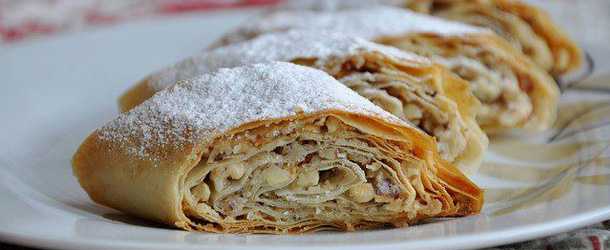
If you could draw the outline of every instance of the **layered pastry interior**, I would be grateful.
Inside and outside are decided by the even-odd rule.
[[[231,66],[269,60],[286,61],[323,70],[359,94],[401,119],[410,122],[430,135],[436,138],[442,158],[459,166],[465,170],[472,171],[478,167],[488,143],[487,138],[474,119],[481,105],[471,92],[467,82],[460,79],[442,67],[423,57],[389,47],[369,42],[360,38],[325,32],[313,32],[292,31],[265,34],[251,40],[215,49],[206,54],[187,59],[163,71],[148,77],[146,81],[138,85],[147,85],[160,90],[170,81],[165,79],[179,80],[212,67]],[[143,90],[150,87],[136,87],[125,95],[130,99],[145,100],[153,94]]]
[[[534,101],[531,97],[534,89],[533,84],[541,79],[532,78],[532,74],[524,72],[513,66],[515,62],[508,61],[511,57],[504,56],[500,53],[492,51],[479,43],[470,41],[466,39],[459,39],[443,38],[433,34],[411,34],[397,38],[380,39],[381,42],[428,57],[445,66],[454,73],[470,83],[473,94],[480,100],[483,105],[477,116],[477,121],[483,128],[495,126],[510,128],[519,127],[526,123],[534,111]],[[548,76],[545,80],[552,81]]]
[[[439,151],[444,160],[452,162],[465,153],[469,138],[468,132],[473,133],[476,131],[469,131],[466,124],[459,111],[455,109],[455,102],[447,97],[436,81],[443,81],[435,74],[433,69],[423,67],[419,69],[406,65],[402,65],[397,61],[392,61],[378,53],[362,52],[346,57],[336,57],[326,60],[323,65],[317,65],[346,85],[385,110],[402,119],[410,122],[437,139]],[[295,63],[311,65],[316,63],[310,60],[294,60]],[[467,116],[473,114],[466,114],[471,110],[467,110],[462,115]]]
[[[218,70],[179,82],[155,95],[129,112],[122,114],[88,136],[73,157],[73,170],[81,185],[94,201],[130,214],[187,230],[229,233],[297,233],[324,230],[355,230],[391,226],[395,227],[411,225],[426,218],[465,216],[480,212],[483,202],[483,192],[456,167],[440,158],[433,138],[375,105],[320,70],[284,62],[273,62]]]
[[[351,230],[380,227],[388,225],[403,226],[426,217],[456,215],[469,213],[472,204],[462,203],[458,195],[453,199],[450,193],[456,194],[447,183],[435,177],[436,169],[429,167],[421,157],[421,152],[413,151],[409,142],[386,139],[362,132],[331,115],[293,120],[255,128],[219,138],[206,150],[197,166],[191,170],[186,179],[186,191],[183,202],[187,216],[197,224],[207,230],[229,232],[235,231],[266,232],[270,229],[282,232],[299,232],[325,230]]]
[[[581,51],[553,22],[545,12],[533,6],[520,1],[492,0],[412,0],[407,2],[414,9],[444,18],[484,27],[491,29],[511,43],[514,47],[520,50],[545,70],[555,75],[567,73],[577,69],[581,63]]]
[[[500,133],[517,128],[527,131],[537,131],[549,128],[555,119],[558,91],[556,84],[550,75],[539,67],[526,56],[503,39],[489,30],[419,14],[399,8],[385,7],[376,7],[368,9],[357,9],[332,12],[282,11],[273,13],[246,24],[224,37],[220,43],[244,41],[265,33],[288,29],[297,30],[319,30],[340,32],[361,37],[430,58],[435,62],[443,65],[465,80],[470,82],[473,93],[482,103],[483,107],[477,118],[478,123],[487,133]]]
[[[556,76],[577,70],[582,63],[582,51],[554,22],[550,16],[540,8],[520,0],[348,0],[293,0],[281,5],[280,9],[296,10],[300,9],[320,11],[336,11],[350,9],[366,9],[381,5],[400,7],[405,7],[415,11],[437,16],[446,19],[488,28],[505,39],[514,47],[526,55],[542,68]]]

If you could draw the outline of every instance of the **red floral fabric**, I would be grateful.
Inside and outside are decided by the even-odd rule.
[[[63,31],[82,29],[91,26],[110,24],[137,18],[161,15],[172,15],[186,12],[201,11],[222,8],[231,8],[267,5],[276,3],[280,0],[122,0],[118,1],[112,0],[108,1],[98,0],[0,0],[0,42],[16,42],[28,38]]]

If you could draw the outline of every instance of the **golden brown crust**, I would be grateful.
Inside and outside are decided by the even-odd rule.
[[[495,20],[494,13],[498,11],[509,14],[520,19],[519,21],[525,22],[533,32],[544,40],[552,54],[553,60],[549,66],[541,65],[553,75],[559,75],[569,73],[574,71],[581,67],[582,63],[582,50],[553,22],[551,17],[543,10],[534,6],[518,0],[416,0],[412,1],[408,1],[408,7],[416,11],[423,12],[427,12],[433,14],[438,11],[449,8],[448,6],[462,7],[486,16],[492,20]],[[515,38],[519,37],[519,34],[510,34],[521,30],[516,27],[505,27],[503,31]],[[504,21],[496,20],[506,25],[511,26],[520,25]],[[485,26],[485,24],[478,23],[477,25]],[[532,55],[534,59],[536,55]]]
[[[489,142],[487,136],[482,129],[477,123],[476,116],[481,104],[472,94],[468,83],[450,72],[444,68],[440,68],[443,81],[441,81],[442,87],[446,95],[458,105],[457,109],[463,118],[466,125],[467,130],[466,134],[467,146],[463,153],[454,161],[459,168],[466,173],[470,174],[476,172],[483,159],[484,153],[487,149]]]
[[[407,123],[384,111],[321,71],[288,63],[274,62],[220,70],[186,81],[181,81],[93,132],[78,149],[73,158],[73,171],[81,185],[94,201],[133,215],[189,230],[234,233],[295,233],[322,230],[350,230],[378,227],[388,223],[401,226],[429,217],[466,215],[479,212],[483,193],[455,168],[441,160],[434,139]],[[303,184],[314,179],[301,174],[307,171],[317,171],[316,184]],[[451,177],[445,180],[438,175],[439,170]],[[241,210],[247,205],[249,210]]]
[[[447,71],[443,66],[420,62],[397,59],[379,52],[369,52],[363,51],[356,54],[372,64],[378,64],[383,68],[396,69],[409,75],[425,79],[433,79],[422,82],[438,92],[434,98],[436,106],[449,115],[452,120],[456,120],[464,129],[460,132],[465,139],[465,147],[452,162],[468,173],[474,172],[479,167],[488,144],[488,139],[476,122],[476,115],[480,107],[480,103],[470,91],[468,83]],[[154,89],[149,79],[153,76],[149,76],[123,95],[119,104],[122,111],[127,111],[154,95]],[[325,61],[329,58],[293,58],[292,63],[313,67],[320,67],[319,61]],[[354,72],[354,69],[337,72],[327,72],[337,79]],[[338,66],[332,63],[327,68],[322,70],[330,71]],[[126,102],[122,100],[136,100],[131,102]]]
[[[499,133],[516,128],[521,128],[530,131],[539,131],[547,129],[554,123],[556,115],[559,91],[555,82],[549,75],[538,67],[528,58],[518,51],[504,40],[496,35],[480,33],[482,34],[471,34],[454,37],[446,36],[441,37],[434,34],[417,34],[426,36],[436,41],[436,43],[447,46],[447,53],[453,54],[451,44],[471,44],[478,48],[488,51],[498,60],[505,64],[510,65],[511,69],[520,77],[521,82],[526,79],[532,86],[521,86],[531,99],[533,106],[533,111],[527,120],[523,120],[515,127],[506,127],[499,124],[489,124],[481,126],[484,131],[488,133]],[[386,37],[378,38],[377,41],[383,44],[394,45],[400,44],[406,37],[398,36],[400,37]]]
[[[125,150],[129,145],[120,146],[114,141],[101,139],[101,134],[97,131],[88,136],[81,145],[72,160],[73,172],[80,184],[94,201],[100,204],[105,205],[136,216],[171,225],[176,221],[184,220],[185,216],[180,213],[176,213],[181,203],[178,189],[182,184],[184,177],[176,174],[191,168],[198,160],[201,150],[197,145],[185,145],[181,148],[173,147],[171,142],[162,148],[158,147],[151,150],[156,154],[164,159],[158,162],[134,157]]]
[[[494,3],[498,8],[518,16],[531,25],[532,29],[546,40],[554,56],[556,63],[551,72],[552,74],[557,75],[568,73],[576,70],[582,66],[582,50],[577,46],[575,42],[553,22],[551,17],[543,10],[521,1],[511,0],[495,0]],[[568,58],[564,59],[566,54]]]
[[[481,190],[459,171],[450,165],[447,165],[443,168],[439,168],[438,177],[448,184],[450,193],[454,195],[456,200],[460,205],[454,214],[447,216],[464,216],[472,214],[472,211],[481,211],[484,202],[483,195],[483,191]],[[455,189],[452,187],[460,187],[460,189]]]
[[[384,67],[391,68],[396,68],[413,76],[433,79],[424,82],[437,92],[435,105],[438,105],[440,109],[449,114],[457,110],[458,113],[455,119],[464,124],[465,131],[462,132],[466,140],[466,147],[452,163],[457,165],[463,171],[467,173],[474,173],[479,167],[485,152],[488,146],[488,138],[476,122],[476,116],[481,104],[472,93],[468,83],[450,72],[444,67],[440,65],[419,64],[412,62],[408,62],[387,56],[377,52],[362,52],[363,57],[369,61],[374,63],[378,63]],[[298,64],[314,66],[317,60],[305,59],[300,58],[292,61]],[[341,72],[338,74],[333,74],[337,79],[350,72]]]
[[[551,126],[555,118],[558,91],[554,80],[538,67],[525,55],[497,35],[482,29],[469,30],[462,26],[456,33],[433,30],[428,32],[415,30],[407,24],[420,21],[421,16],[415,16],[409,12],[396,9],[380,9],[376,10],[354,10],[337,13],[335,17],[327,13],[318,14],[308,12],[306,16],[293,12],[281,12],[262,19],[268,21],[245,26],[229,36],[241,41],[251,39],[266,32],[292,26],[302,28],[308,25],[333,30],[334,23],[322,21],[309,23],[307,19],[322,20],[337,18],[349,23],[350,18],[359,18],[368,13],[382,17],[389,13],[397,14],[389,19],[381,19],[389,22],[401,16],[400,12],[409,13],[393,25],[405,23],[404,30],[389,28],[382,33],[371,32],[377,26],[379,31],[387,28],[385,23],[372,22],[362,34],[372,40],[426,56],[439,63],[451,67],[453,71],[469,80],[473,81],[473,93],[485,102],[478,116],[479,123],[486,132],[495,133],[504,132],[516,128],[531,131],[545,130]],[[545,61],[553,61],[543,42],[536,38],[536,44],[545,48],[539,54],[544,54]],[[420,40],[410,39],[417,36],[426,37]],[[359,27],[349,27],[357,32]],[[475,75],[471,79],[467,75]],[[485,9],[491,9],[487,4]],[[434,27],[444,27],[439,24]],[[446,22],[447,25],[456,23]],[[325,17],[316,19],[311,17]]]
[[[145,101],[154,95],[158,91],[153,88],[149,83],[149,78],[146,78],[134,85],[120,96],[118,101],[119,111],[123,113],[128,111]]]
[[[432,76],[436,76],[436,80],[432,84],[436,85],[434,89],[439,90],[439,96],[445,96],[455,103],[458,111],[461,116],[460,119],[464,121],[466,126],[467,131],[465,134],[467,141],[466,149],[462,153],[453,163],[459,166],[461,170],[467,173],[474,173],[478,169],[488,145],[488,138],[476,122],[476,116],[481,104],[472,93],[468,83],[450,72],[444,66],[436,65],[427,69],[436,72],[428,74]],[[398,67],[402,66],[402,70],[406,72],[421,71],[422,69],[415,68],[402,64],[398,61],[391,62]],[[444,103],[444,110],[449,110],[453,109],[450,103]]]
[[[537,67],[534,63],[511,46],[502,39],[496,36],[490,36],[488,37],[480,36],[473,39],[485,47],[492,43],[494,45],[487,47],[491,50],[496,50],[498,54],[507,59],[502,63],[508,63],[514,70],[518,76],[530,82],[531,86],[519,86],[530,96],[533,106],[533,110],[529,118],[521,123],[521,127],[527,130],[534,131],[540,131],[545,130],[551,127],[556,120],[559,97],[559,90],[554,80],[545,72]],[[499,132],[507,128],[492,126],[482,128],[487,132],[492,133]],[[522,80],[519,85],[523,85]]]
[[[215,232],[291,233],[276,231],[271,228],[263,228],[247,224],[227,228],[193,222],[184,212],[182,202],[183,187],[187,173],[196,166],[206,146],[204,142],[177,146],[172,145],[171,140],[164,144],[151,149],[152,154],[160,161],[154,161],[137,158],[128,152],[129,145],[119,145],[116,141],[103,139],[97,130],[85,140],[73,157],[73,170],[81,185],[94,201],[130,214],[188,230]],[[397,139],[408,142],[416,154],[438,169],[438,175],[447,190],[456,198],[452,201],[446,201],[442,216],[463,216],[480,212],[483,200],[483,192],[456,168],[440,160],[433,141],[429,138],[411,128],[389,123],[379,118],[361,115],[338,110],[332,110],[322,113],[287,117],[280,120],[291,120],[332,114],[363,131],[390,139]],[[279,121],[277,120],[251,122],[231,130],[228,134],[232,134]],[[346,227],[342,230],[351,230],[380,227],[381,223],[364,223],[355,227]],[[341,222],[330,228],[317,225],[314,231],[329,229],[341,229]],[[396,226],[412,222],[406,218],[396,222]],[[292,233],[312,231],[304,226],[301,230]],[[187,137],[191,135],[185,134],[181,136]]]

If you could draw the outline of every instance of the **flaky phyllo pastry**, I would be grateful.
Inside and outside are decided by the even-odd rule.
[[[522,1],[516,0],[410,0],[409,6],[414,9],[444,18],[490,28],[528,56],[541,67],[555,75],[563,74],[577,69],[581,66],[582,51],[552,20],[548,14],[541,9]]]
[[[333,11],[349,9],[368,8],[374,5],[388,5],[409,8],[413,10],[447,19],[484,27],[491,29],[504,38],[545,70],[555,75],[563,74],[577,69],[581,66],[582,51],[553,21],[547,13],[535,6],[519,0],[291,0],[281,6],[282,9],[309,9],[319,11]]]
[[[447,21],[397,8],[385,7],[330,12],[298,11],[279,11],[248,22],[223,38],[218,44],[224,44],[251,39],[261,34],[282,30],[327,30],[361,37],[429,57],[434,61],[447,67],[464,79],[470,82],[473,93],[482,103],[482,109],[476,120],[486,132],[501,132],[515,128],[537,131],[549,128],[554,121],[559,92],[553,79],[524,55],[491,31],[459,23]]]
[[[177,83],[95,131],[85,140],[73,158],[74,172],[82,186],[94,201],[134,215],[168,224],[182,229],[213,232],[292,233],[326,230],[352,230],[392,226],[405,226],[429,217],[462,216],[479,213],[482,203],[482,191],[456,168],[440,159],[433,139],[413,126],[384,111],[321,71],[288,63],[269,63],[221,70]]]
[[[442,67],[434,64],[425,58],[393,48],[372,43],[362,39],[334,33],[294,31],[296,32],[272,33],[263,35],[252,40],[219,48],[194,56],[147,77],[124,95],[121,99],[122,110],[127,110],[147,99],[155,92],[163,89],[176,82],[223,67],[233,67],[247,64],[277,61],[291,62],[324,70],[344,84],[396,116],[412,123],[437,139],[440,153],[444,159],[459,166],[463,170],[473,172],[479,165],[488,143],[487,138],[474,120],[480,104],[470,91],[467,83],[453,75]]]

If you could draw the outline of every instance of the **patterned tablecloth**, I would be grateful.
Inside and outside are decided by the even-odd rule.
[[[232,8],[253,6],[272,5],[282,0],[77,0],[0,0],[0,43],[15,43],[30,39],[39,39],[43,36],[66,32],[72,32],[90,27],[108,25],[139,18],[147,18],[178,14],[187,12],[202,11],[219,8]],[[541,5],[551,13],[557,22],[566,27],[568,32],[585,48],[603,48],[603,51],[610,51],[609,45],[610,37],[610,0],[531,0],[534,4]],[[595,250],[610,249],[610,220],[577,230],[531,241],[496,247],[490,249],[588,249]],[[22,247],[0,243],[0,249],[30,249]],[[602,72],[610,72],[610,53],[602,58],[608,61],[601,67],[609,67]]]

